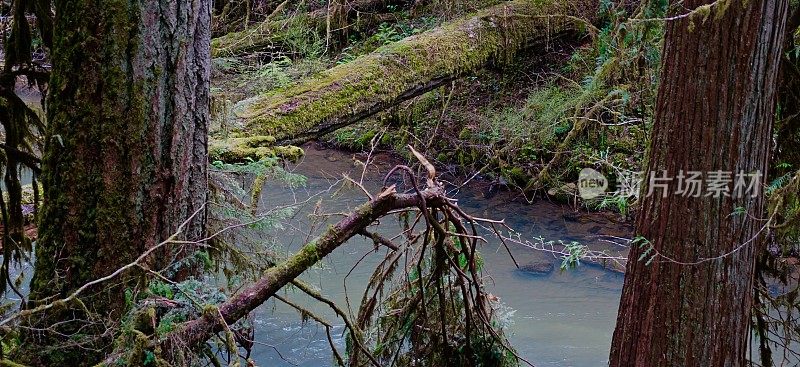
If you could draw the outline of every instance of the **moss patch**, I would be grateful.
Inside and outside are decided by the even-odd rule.
[[[304,155],[303,149],[295,146],[272,146],[275,142],[275,138],[271,136],[251,136],[253,137],[235,138],[231,138],[223,140],[211,140],[209,143],[209,161],[221,161],[230,163],[241,162],[248,160],[260,161],[265,158],[282,158],[295,162]]]

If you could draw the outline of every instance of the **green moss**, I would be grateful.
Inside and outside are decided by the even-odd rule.
[[[304,246],[301,251],[300,257],[304,259],[310,263],[315,263],[323,257],[319,253],[316,243],[312,241]]]
[[[528,183],[530,181],[530,177],[522,168],[518,167],[511,167],[513,168],[503,170],[502,175],[510,182],[520,187],[525,187]]]
[[[268,20],[240,32],[232,32],[220,37],[211,40],[212,57],[219,57],[240,55],[255,50],[271,47],[276,47],[296,51],[303,51],[300,43],[304,43],[324,30],[324,17],[309,17],[303,14],[298,14],[288,19],[278,20]]]
[[[214,161],[221,161],[231,163],[252,160],[258,161],[267,158],[283,158],[295,162],[305,154],[302,148],[294,146],[272,146],[275,142],[275,138],[271,136],[252,136],[254,137],[236,138],[231,138],[223,140],[211,140],[209,143],[209,160]]]

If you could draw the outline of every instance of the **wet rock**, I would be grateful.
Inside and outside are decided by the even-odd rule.
[[[520,265],[519,271],[523,272],[527,274],[538,275],[545,275],[549,274],[554,270],[554,266],[552,262],[546,261],[532,261],[526,264]]]
[[[609,259],[607,260],[598,260],[584,259],[583,262],[589,265],[597,266],[609,271],[616,273],[624,274],[626,270],[626,263]]]
[[[563,219],[568,222],[578,222],[580,217],[579,213],[571,212],[567,213],[564,213],[562,216]]]
[[[600,226],[594,226],[587,231],[592,234],[598,234],[604,229]]]

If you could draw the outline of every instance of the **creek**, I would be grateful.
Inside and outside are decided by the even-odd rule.
[[[554,271],[536,275],[519,270],[500,241],[485,232],[487,242],[479,250],[485,261],[484,271],[488,290],[513,310],[512,324],[505,332],[521,356],[537,366],[606,366],[623,280],[622,274],[593,265],[584,265],[568,271],[559,271],[560,257],[516,244],[508,245],[519,265],[548,262],[554,265]],[[484,218],[505,219],[507,224],[528,239],[540,237],[549,240],[577,241],[594,249],[620,250],[604,240],[610,236],[628,236],[632,230],[629,225],[611,220],[609,216],[576,212],[573,208],[541,200],[528,204],[512,191],[492,193],[486,182],[474,180],[452,194],[467,213]],[[271,300],[258,309],[254,316],[256,344],[251,355],[260,366],[333,366],[333,361],[324,328],[313,321],[303,322],[297,311],[281,303]],[[347,297],[355,314],[367,280],[386,250],[375,252],[372,240],[357,236],[324,259],[319,266],[306,272],[301,278],[319,287],[323,294],[344,307]],[[329,188],[346,173],[358,182],[364,166],[351,154],[305,145],[306,155],[300,163],[291,165],[286,169],[307,176],[307,184],[300,189],[290,189],[278,182],[269,182],[264,188],[260,207],[267,208],[302,201]],[[309,233],[317,234],[331,222],[317,223],[310,214],[318,201],[316,197],[307,204],[300,206],[298,213],[274,234],[286,253],[296,252],[309,237]],[[359,188],[335,190],[335,195],[321,195],[321,211],[328,213],[347,212],[367,199]],[[343,324],[328,307],[290,289],[284,294],[297,303],[324,317],[335,325],[334,340],[340,350],[344,349]],[[364,186],[372,192],[377,192],[385,174],[397,161],[378,154],[364,175]],[[390,237],[399,232],[398,222],[387,217],[378,227],[379,232]]]

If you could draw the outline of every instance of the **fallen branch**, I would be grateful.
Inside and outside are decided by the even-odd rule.
[[[161,350],[174,355],[167,358],[180,358],[180,353],[175,353],[182,348],[197,350],[213,335],[224,330],[225,325],[232,324],[244,317],[305,271],[338,247],[373,223],[374,221],[390,212],[396,210],[426,205],[430,207],[440,207],[446,205],[447,199],[442,189],[438,186],[427,188],[418,194],[397,194],[393,187],[385,189],[372,200],[358,207],[355,211],[335,225],[331,226],[320,236],[307,244],[297,253],[284,262],[266,271],[259,281],[244,289],[217,308],[209,309],[200,317],[176,326],[175,330],[159,340],[151,342],[150,347],[154,350]],[[106,360],[109,365],[114,359]]]

